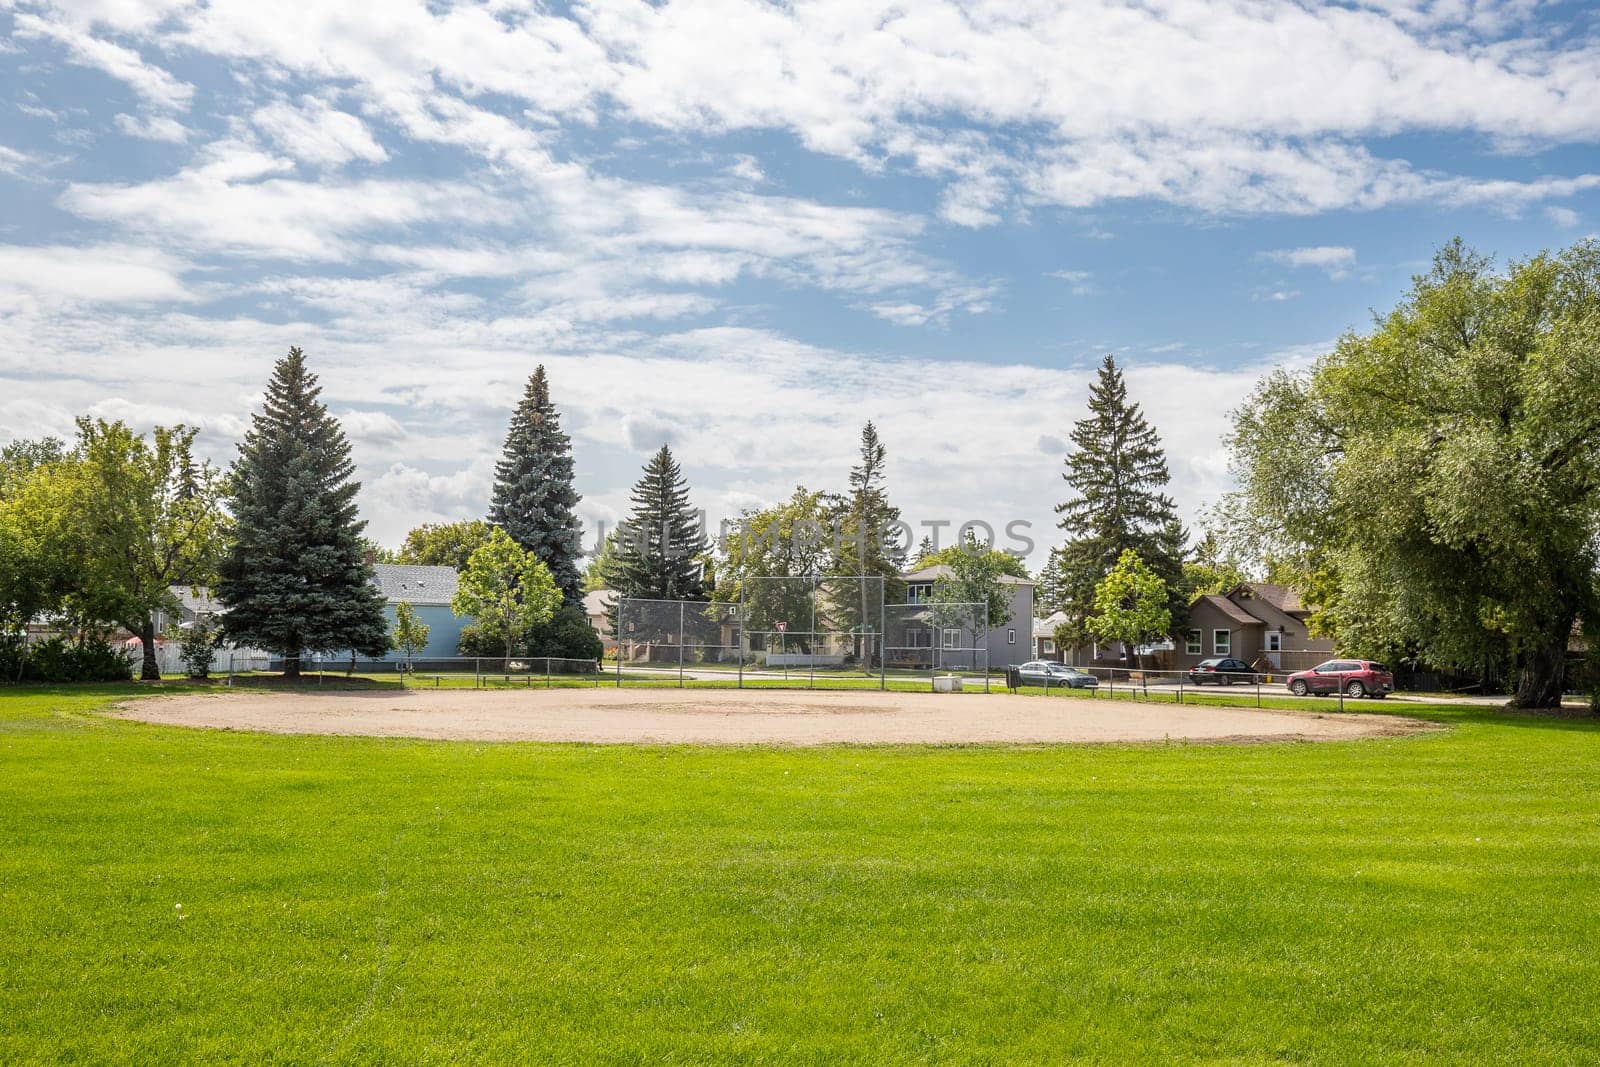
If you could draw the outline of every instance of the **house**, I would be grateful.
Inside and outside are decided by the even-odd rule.
[[[458,584],[457,569],[447,566],[425,566],[394,564],[374,564],[374,580],[385,600],[385,616],[392,632],[398,603],[410,603],[419,620],[430,628],[426,645],[414,653],[413,659],[436,659],[457,657],[461,631],[472,620],[454,615],[450,605]],[[385,657],[390,660],[404,659],[404,653],[396,651]]]
[[[618,596],[613,590],[602,589],[585,594],[583,601],[585,614],[591,626],[600,638],[606,655],[615,654],[617,647],[616,637],[612,632],[612,616],[611,607]]]
[[[1308,625],[1309,611],[1296,591],[1280,583],[1244,582],[1223,594],[1201,596],[1191,604],[1189,627],[1178,638],[1171,660],[1176,669],[1185,669],[1206,658],[1229,655],[1265,669],[1291,672],[1310,668],[1335,653],[1332,638],[1311,636]]]
[[[940,619],[933,605],[934,583],[953,574],[947,565],[934,565],[904,573],[905,603],[887,606],[886,652],[892,667],[898,658],[914,669],[924,666],[982,667],[982,659],[975,650],[987,652],[987,664],[992,670],[1024,662],[1034,657],[1033,621],[1034,582],[1004,574],[999,580],[1009,591],[1009,608],[1006,620],[997,626],[984,626],[981,617],[973,623]]]
[[[1056,629],[1068,618],[1064,612],[1057,611],[1044,618],[1034,618],[1033,625],[1034,659],[1057,662],[1063,662],[1063,650],[1059,647],[1055,635]]]

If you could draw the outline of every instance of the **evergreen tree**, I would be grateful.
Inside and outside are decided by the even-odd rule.
[[[1085,638],[1087,620],[1094,610],[1096,588],[1127,550],[1136,553],[1167,586],[1172,624],[1181,628],[1188,615],[1183,596],[1182,567],[1187,536],[1166,490],[1170,477],[1159,435],[1128,396],[1123,378],[1112,357],[1107,355],[1090,390],[1089,415],[1075,424],[1071,434],[1072,447],[1063,476],[1076,495],[1056,508],[1067,541],[1052,554],[1045,581],[1055,601],[1047,605],[1069,616],[1061,635],[1079,644]]]
[[[900,511],[889,502],[886,486],[886,450],[873,423],[869,420],[862,429],[859,462],[850,469],[848,494],[833,497],[831,510],[836,542],[830,574],[836,577],[878,576],[883,582],[863,581],[855,582],[852,594],[829,606],[837,627],[857,632],[857,662],[865,662],[859,634],[866,627],[876,628],[880,625],[879,601],[899,602],[900,579],[909,545],[903,540]]]
[[[514,412],[505,441],[502,459],[497,463],[490,516],[491,522],[506,530],[513,540],[546,564],[567,602],[582,602],[583,578],[578,564],[583,554],[581,526],[574,509],[581,498],[574,488],[574,470],[569,437],[560,430],[559,414],[550,399],[545,369],[540,364],[529,379],[522,399]]]
[[[363,556],[363,522],[358,519],[350,447],[341,427],[319,399],[321,389],[297,347],[275,365],[262,410],[255,414],[231,470],[230,505],[236,522],[234,539],[221,565],[217,594],[229,609],[222,617],[224,633],[236,643],[254,645],[283,655],[286,677],[299,677],[301,651],[334,652],[348,650],[376,658],[390,648],[383,601]]]
[[[666,444],[645,465],[643,475],[632,490],[630,517],[618,528],[614,553],[607,577],[610,587],[622,596],[638,598],[703,600],[706,596],[702,558],[709,549],[698,515],[690,505],[686,480]]]

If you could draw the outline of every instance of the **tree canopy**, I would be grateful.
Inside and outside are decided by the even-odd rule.
[[[1187,537],[1166,488],[1170,480],[1165,454],[1157,431],[1148,423],[1138,404],[1130,401],[1122,374],[1111,355],[1106,355],[1089,392],[1089,414],[1074,424],[1063,476],[1073,495],[1056,508],[1066,540],[1051,556],[1040,586],[1048,597],[1043,606],[1066,613],[1063,636],[1080,642],[1087,632],[1086,621],[1094,609],[1096,587],[1126,551],[1133,551],[1162,579],[1169,593],[1168,609],[1175,625],[1181,625],[1188,609],[1181,586],[1181,571]]]
[[[222,627],[231,640],[280,653],[288,676],[299,676],[301,651],[336,652],[348,650],[371,656],[382,656],[390,649],[382,599],[364,556],[363,528],[355,503],[359,488],[344,431],[319,399],[321,390],[300,349],[294,348],[276,363],[262,409],[254,415],[230,472],[230,506],[235,519],[235,537],[221,564],[217,595],[228,607]]]
[[[472,553],[488,540],[492,527],[484,520],[475,519],[446,523],[423,524],[409,531],[392,561],[400,564],[429,566],[449,566],[463,571]]]
[[[650,458],[631,494],[632,507],[628,519],[618,528],[612,569],[606,576],[609,587],[624,596],[640,598],[705,600],[704,563],[709,548],[699,515],[690,504],[688,485],[668,446],[664,445]]]
[[[1026,577],[1026,571],[1016,559],[1007,553],[982,547],[970,536],[963,543],[935,553],[927,559],[939,558],[932,565],[925,560],[919,561],[919,566],[943,565],[949,568],[949,573],[933,582],[932,599],[935,604],[981,604],[985,623],[989,627],[1001,626],[1010,619],[1012,586],[1002,581],[1004,577]]]
[[[1597,624],[1597,546],[1600,542],[1600,243],[1588,240],[1556,255],[1541,254],[1501,272],[1458,240],[1439,250],[1429,271],[1415,278],[1408,296],[1367,334],[1348,334],[1308,371],[1271,373],[1235,416],[1230,442],[1240,489],[1228,510],[1237,515],[1241,539],[1299,583],[1322,606],[1314,621],[1353,654],[1390,655],[1406,649],[1432,665],[1469,667],[1500,659],[1518,668],[1517,704],[1542,708],[1560,702],[1564,657],[1575,625]]]
[[[546,565],[533,553],[522,548],[503,529],[495,528],[488,540],[473,553],[460,577],[450,608],[457,616],[471,616],[482,627],[495,633],[503,643],[505,657],[517,655],[519,642],[530,626],[549,621],[562,603],[562,595]]]
[[[1086,621],[1087,632],[1102,641],[1118,641],[1131,651],[1164,637],[1173,630],[1168,588],[1161,577],[1132,550],[1124,550],[1112,570],[1098,583],[1095,591],[1094,612]]]
[[[545,368],[539,364],[530,377],[521,400],[514,410],[496,473],[489,519],[507,531],[511,538],[545,563],[567,601],[582,601],[583,581],[579,564],[583,554],[581,526],[575,512],[580,497],[575,488],[570,439],[560,428],[559,414],[551,400]]]

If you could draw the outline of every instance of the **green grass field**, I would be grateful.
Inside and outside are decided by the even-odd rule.
[[[131,686],[0,691],[0,1061],[275,1062],[1004,1061],[1597,1062],[1600,1042],[1600,724],[1469,709],[1359,706],[1441,719],[1451,730],[1406,738],[1310,745],[739,749],[410,742],[189,731],[109,720],[98,713],[110,700],[150,690]]]

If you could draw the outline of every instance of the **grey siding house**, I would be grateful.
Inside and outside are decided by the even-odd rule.
[[[1033,658],[1033,630],[1034,582],[1003,575],[1000,581],[1010,589],[1010,605],[1007,621],[990,628],[979,638],[987,650],[989,668],[996,669],[1025,662]],[[931,602],[934,583],[952,573],[946,565],[936,565],[904,573],[906,606]],[[936,646],[947,640],[936,623],[929,622],[930,638]],[[896,638],[891,624],[890,645],[898,644],[902,639]],[[972,638],[955,637],[970,647]]]
[[[375,582],[385,598],[385,615],[391,629],[395,621],[397,605],[402,602],[410,603],[421,622],[430,627],[427,645],[416,653],[416,659],[457,657],[460,633],[470,620],[454,615],[449,604],[457,589],[458,575],[454,567],[377,564],[373,566]],[[404,659],[401,652],[390,652],[386,660]]]

